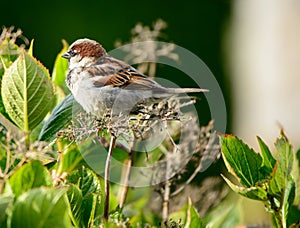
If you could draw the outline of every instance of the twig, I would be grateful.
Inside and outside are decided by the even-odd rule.
[[[184,184],[171,194],[171,198],[172,197],[178,194],[195,178],[198,173],[199,172],[200,172],[201,167],[201,163],[199,163],[199,164],[193,173]]]
[[[123,177],[124,182],[121,184],[123,185],[120,191],[120,200],[119,205],[121,209],[124,205],[127,197],[127,192],[128,192],[130,176],[131,172],[131,168],[133,164],[134,154],[134,152],[131,146],[130,157],[125,164],[125,169],[123,173],[124,176]]]
[[[111,136],[111,140],[108,153],[106,160],[105,169],[105,174],[104,179],[105,183],[104,188],[105,186],[105,196],[104,211],[104,215],[103,219],[107,221],[108,219],[109,207],[110,189],[110,183],[109,179],[110,175],[110,165],[113,151],[115,147],[116,141],[116,137],[113,133]]]
[[[170,154],[171,153],[167,153],[166,156],[166,162],[165,179],[164,188],[162,213],[162,219],[163,223],[166,223],[168,218],[169,213],[169,209],[170,191],[170,187],[171,183],[169,175],[170,165],[171,165],[170,162],[172,162],[168,158]]]
[[[169,180],[166,180],[165,182],[164,191],[163,200],[162,217],[163,223],[167,222],[169,211],[169,206],[170,190],[170,184],[171,184]]]

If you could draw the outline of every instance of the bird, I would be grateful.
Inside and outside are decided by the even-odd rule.
[[[87,113],[91,113],[97,115],[101,115],[108,110],[113,110],[114,113],[130,113],[136,111],[136,107],[141,104],[145,104],[162,99],[166,99],[170,97],[185,93],[193,93],[206,92],[209,90],[198,88],[168,88],[161,85],[154,80],[141,73],[135,68],[123,61],[108,55],[106,51],[101,44],[94,40],[85,38],[77,40],[71,44],[66,52],[62,54],[62,57],[68,60],[68,70],[66,80],[67,85],[75,99]]]

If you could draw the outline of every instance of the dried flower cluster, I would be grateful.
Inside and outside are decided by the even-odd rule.
[[[125,45],[127,43],[123,43],[120,41],[116,42],[115,46],[119,47],[123,45],[124,50],[128,53],[125,58],[125,61],[133,64],[138,63],[138,71],[142,73],[146,73],[147,71],[149,77],[154,77],[156,72],[156,67],[159,57],[165,57],[176,61],[180,60],[178,54],[174,53],[175,45],[172,43],[157,42],[160,38],[164,37],[162,30],[167,27],[167,23],[161,19],[154,22],[152,28],[148,26],[143,26],[140,22],[131,30],[132,36],[131,40],[128,43],[131,45]]]
[[[68,129],[63,130],[58,133],[59,136],[67,137],[68,139],[80,142],[91,138],[96,134],[99,136],[103,136],[107,133],[123,138],[129,142],[139,139],[146,139],[148,135],[158,129],[156,129],[162,121],[181,120],[183,115],[180,110],[183,107],[194,103],[196,101],[190,97],[188,101],[183,101],[187,98],[174,96],[167,99],[163,99],[159,101],[149,104],[140,104],[135,108],[135,112],[130,114],[120,113],[116,115],[112,115],[113,111],[108,109],[105,114],[100,117],[85,113],[82,109],[77,109],[79,110],[73,117],[72,122]]]

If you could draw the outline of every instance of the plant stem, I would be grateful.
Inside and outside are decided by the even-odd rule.
[[[106,159],[105,170],[105,174],[104,178],[105,184],[104,182],[105,194],[104,212],[104,216],[103,219],[107,221],[108,219],[109,207],[110,189],[110,183],[109,179],[110,175],[110,165],[113,152],[116,142],[116,136],[113,134],[112,133],[108,154]]]
[[[167,180],[165,182],[164,192],[163,199],[162,217],[163,223],[167,222],[169,211],[169,206],[170,190],[170,182],[171,181]]]
[[[130,157],[125,163],[125,168],[123,172],[123,176],[122,180],[125,182],[122,181],[122,186],[120,192],[120,200],[119,205],[121,209],[124,205],[127,197],[127,194],[129,186],[129,181],[131,172],[131,168],[133,164],[134,153],[135,152],[131,150],[130,153]]]
[[[170,191],[170,187],[171,183],[169,179],[169,175],[170,165],[170,159],[168,159],[170,154],[171,153],[167,152],[166,157],[167,158],[166,163],[165,177],[164,190],[163,198],[162,213],[162,219],[164,224],[166,223],[168,218],[169,213],[169,209]]]

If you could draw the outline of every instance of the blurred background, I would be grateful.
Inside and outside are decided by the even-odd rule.
[[[79,38],[88,37],[99,41],[108,50],[114,49],[116,40],[129,41],[131,35],[130,30],[139,22],[150,26],[158,17],[167,22],[168,26],[163,32],[165,36],[163,40],[170,41],[191,51],[204,61],[218,81],[225,97],[227,112],[227,133],[233,133],[248,143],[253,147],[257,148],[255,136],[259,135],[271,146],[279,132],[279,128],[283,127],[296,148],[300,146],[300,121],[298,120],[300,111],[300,80],[299,76],[300,68],[300,1],[296,0],[279,1],[265,0],[245,0],[241,1],[219,0],[194,0],[182,2],[166,1],[127,1],[111,2],[98,0],[82,1],[74,0],[43,2],[35,0],[27,1],[16,0],[13,5],[10,1],[1,1],[0,25],[8,27],[12,25],[23,30],[23,35],[30,40],[35,39],[34,55],[51,71],[56,56],[62,47],[61,40],[65,38],[69,44]],[[157,73],[161,77],[171,78],[181,86],[192,86],[189,82],[180,80],[182,73],[162,66]],[[251,212],[263,213],[264,209],[258,206],[252,201],[246,203],[248,211],[254,203],[254,208]],[[252,224],[259,221],[256,213],[244,216],[247,223]],[[208,121],[210,117],[207,112],[205,117]]]

